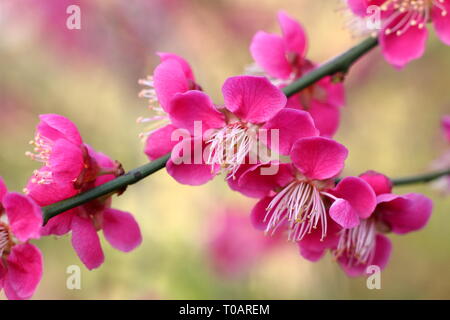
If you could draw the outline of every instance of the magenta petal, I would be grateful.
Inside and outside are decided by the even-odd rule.
[[[75,213],[76,215],[77,209],[73,209],[60,214],[59,214],[48,221],[46,225],[41,228],[41,236],[55,235],[60,236],[66,234],[71,231],[72,218]]]
[[[191,67],[187,61],[183,58],[175,54],[171,53],[161,52],[157,52],[157,54],[160,58],[162,63],[163,62],[169,60],[173,60],[178,62],[180,65],[186,77],[187,78],[195,82],[195,78],[192,70]]]
[[[128,252],[139,246],[142,241],[141,231],[138,224],[134,218],[130,213],[114,209],[108,209],[103,212],[103,233],[110,244],[115,248],[124,252]]]
[[[171,136],[172,138],[172,132],[177,128],[172,125],[167,125],[163,127],[156,130],[149,135],[146,141],[145,148],[145,153],[150,160],[154,160],[165,155],[169,153],[172,149],[179,141],[172,141]]]
[[[283,155],[289,155],[293,144],[299,139],[304,137],[317,136],[319,133],[315,127],[314,122],[311,116],[308,112],[286,108],[277,113],[274,117],[265,124],[262,128],[267,130],[267,145],[275,151]],[[276,143],[270,138],[276,134],[278,135],[278,148],[276,148]],[[273,130],[279,130],[277,131],[271,131]]]
[[[212,128],[219,128],[225,126],[225,115],[217,110],[209,96],[202,92],[196,90],[192,90],[185,93],[176,94],[172,100],[168,111],[172,123],[177,127],[186,129],[193,134],[197,133],[194,130],[196,121],[201,127],[200,134]]]
[[[316,127],[319,131],[321,136],[332,138],[337,131],[339,127],[340,121],[340,112],[339,107],[329,104],[320,102],[313,100],[310,109],[308,110],[312,117],[314,121]]]
[[[362,179],[358,177],[346,177],[338,183],[335,189],[333,189],[332,193],[339,198],[345,199],[352,207],[356,211],[360,218],[364,219],[369,217],[375,209],[377,202],[375,193],[371,187],[367,182]]]
[[[40,281],[42,276],[43,262],[42,255],[38,248],[33,245],[28,243],[15,245],[7,259],[8,272],[5,280],[8,284],[9,288],[5,290],[9,298],[18,299],[29,299],[34,293]]]
[[[266,209],[270,203],[272,201],[273,197],[266,197],[257,202],[257,203],[252,209],[250,217],[252,225],[257,229],[262,231],[266,230],[268,223],[270,219],[270,215],[268,215],[267,214],[267,210]],[[267,220],[266,218],[266,214],[267,215]]]
[[[298,243],[299,252],[302,257],[312,262],[316,262],[320,260],[324,255],[325,254],[325,250],[312,250],[307,247],[305,247],[301,245]]]
[[[183,69],[179,62],[172,59],[169,59],[159,64],[155,69],[153,75],[154,86],[158,100],[162,108],[167,112],[171,100],[175,94],[179,93],[183,93],[189,90],[189,84]]]
[[[229,178],[229,182],[231,189],[239,192],[249,197],[261,198],[267,196],[276,188],[282,187],[286,185],[294,179],[291,164],[272,162],[272,163],[247,166],[245,171],[239,177],[237,183],[230,181],[234,178]],[[271,168],[275,174],[262,174],[267,168]]]
[[[382,174],[375,171],[368,171],[358,176],[367,182],[372,188],[377,196],[382,194],[389,193],[392,191],[392,183],[390,179],[386,176]]]
[[[83,153],[81,147],[70,142],[66,140],[61,139],[55,142],[52,148],[52,152],[50,156],[50,166],[52,174],[52,178],[57,182],[66,183],[73,183],[80,175],[84,168],[84,160]]]
[[[369,5],[368,0],[347,0],[347,3],[352,12],[356,15],[359,16],[363,17],[367,15],[367,8]]]
[[[382,218],[382,220],[388,224],[393,232],[400,234],[404,234],[410,232],[419,230],[425,226],[429,220],[432,212],[433,204],[430,199],[420,194],[414,193],[411,193],[399,196],[392,194],[384,194],[377,197],[378,205],[376,211]]]
[[[342,228],[330,218],[328,216],[327,221],[327,234],[325,238],[322,238],[322,228],[319,226],[310,233],[306,234],[302,240],[297,242],[300,250],[300,253],[304,258],[314,262],[319,260],[323,255],[327,249],[336,248],[338,244],[339,240],[339,234]]]
[[[41,121],[38,125],[37,130],[40,135],[52,141],[55,141],[59,139],[64,139],[68,140],[76,145],[80,145],[82,143],[82,139],[77,128],[73,122],[66,118],[60,115],[54,114],[43,114],[39,116]]]
[[[287,99],[283,92],[271,83],[267,78],[252,76],[237,76],[228,78],[223,85],[222,90],[226,108],[242,120],[248,121],[252,123],[261,123],[269,120],[285,107]]]
[[[41,208],[29,197],[16,193],[8,193],[4,198],[3,205],[5,209],[11,229],[15,237],[21,241],[24,242],[30,239],[36,239],[40,237],[40,231],[43,221]]]
[[[445,137],[449,143],[450,141],[450,115],[447,115],[442,118],[442,128],[444,132]]]
[[[405,33],[399,36],[394,33],[386,35],[382,29],[380,39],[380,43],[384,57],[389,63],[398,68],[401,68],[413,60],[420,58],[424,54],[426,42],[428,35],[426,27],[420,29],[412,25]]]
[[[291,151],[291,158],[293,163],[307,178],[311,179],[322,180],[334,177],[340,173],[344,166],[344,162],[348,154],[348,150],[342,145],[330,139],[322,137],[312,137],[308,138],[302,138],[295,143]]]
[[[280,36],[260,31],[255,34],[252,40],[250,47],[251,54],[257,65],[264,69],[271,77],[282,79],[288,79],[292,71],[292,68],[286,57],[286,48],[284,39]]]
[[[34,178],[32,177],[29,181],[26,187],[28,195],[41,206],[45,206],[68,198],[78,193],[77,189],[74,189],[73,184],[52,182],[48,184],[41,184],[33,182]],[[41,171],[48,171],[49,169],[45,167],[38,170]]]
[[[347,200],[342,199],[338,199],[334,201],[329,211],[330,217],[337,223],[344,228],[348,228],[349,229],[355,227],[359,224],[360,220],[357,212]]]
[[[8,192],[7,187],[2,177],[0,177],[0,205],[2,204],[3,200],[3,198],[6,194]]]
[[[72,237],[71,241],[74,248],[81,261],[85,264],[86,267],[90,270],[94,269],[100,266],[104,261],[104,255],[101,247],[100,240],[98,236],[97,232],[91,220],[86,218],[83,218],[79,216],[73,216],[72,223]]]
[[[292,52],[298,54],[300,58],[305,56],[307,49],[307,37],[303,27],[302,27],[300,23],[290,17],[283,11],[278,11],[278,19],[280,26],[282,30],[286,48],[288,52]]]
[[[439,38],[445,45],[450,45],[450,4],[447,0],[442,3],[439,3],[439,6],[434,5],[431,12],[431,16],[433,23],[434,27]],[[439,8],[440,7],[444,7],[446,12],[443,16],[443,11]]]
[[[177,181],[183,184],[196,186],[204,184],[215,177],[220,168],[218,165],[214,165],[206,164],[202,153],[208,152],[208,147],[204,142],[199,139],[184,139],[174,147],[171,157],[166,165],[167,172]]]
[[[371,263],[372,265],[376,265],[382,270],[385,268],[389,260],[391,254],[392,248],[392,244],[390,240],[385,236],[381,234],[377,234],[376,238],[376,242],[375,251],[374,257]]]

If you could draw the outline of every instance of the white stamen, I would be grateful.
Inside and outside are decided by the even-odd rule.
[[[334,256],[338,257],[344,254],[348,259],[348,266],[354,266],[360,264],[367,264],[372,260],[375,253],[375,244],[376,230],[375,221],[371,219],[362,220],[358,226],[351,229],[345,229],[341,231],[340,238],[337,249]]]
[[[210,151],[207,163],[211,165],[213,170],[215,165],[220,165],[225,175],[226,173],[227,178],[234,178],[239,166],[244,163],[246,157],[255,144],[257,138],[251,133],[253,132],[239,123],[236,123],[219,130],[206,142],[210,144]]]
[[[275,196],[267,207],[267,211],[264,221],[270,217],[266,230],[266,232],[274,231],[282,224],[287,221],[289,224],[289,232],[288,239],[294,241],[298,241],[303,239],[305,235],[310,233],[320,225],[321,229],[321,240],[325,239],[327,232],[327,212],[322,199],[322,194],[312,183],[298,181],[294,181],[286,187]]]

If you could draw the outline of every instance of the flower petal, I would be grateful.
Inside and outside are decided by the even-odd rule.
[[[66,199],[77,194],[79,190],[76,190],[72,184],[58,182],[53,182],[46,184],[37,183],[34,177],[31,177],[28,182],[26,189],[28,194],[38,205],[43,206],[49,205],[56,202]],[[42,171],[46,172],[50,169],[43,167],[37,171]]]
[[[340,112],[339,107],[326,103],[319,102],[319,101],[314,100],[311,102],[311,106],[308,111],[311,115],[314,121],[316,127],[319,131],[321,136],[328,137],[333,137],[337,131],[339,127],[340,121]]]
[[[33,245],[28,243],[14,245],[10,254],[7,259],[8,272],[5,281],[9,285],[5,287],[5,292],[9,298],[18,299],[29,299],[34,293],[42,277],[43,262],[42,255],[39,249]]]
[[[141,232],[138,224],[134,218],[130,213],[114,209],[108,209],[103,212],[103,233],[110,244],[115,248],[124,252],[129,252],[141,244],[142,240]]]
[[[179,142],[177,141],[172,141],[172,135],[173,131],[177,129],[176,127],[170,124],[156,130],[149,135],[146,141],[145,149],[145,153],[150,160],[154,160],[167,154],[172,151],[173,147]]]
[[[266,230],[268,223],[270,219],[270,213],[268,216],[267,214],[267,210],[266,210],[271,201],[272,201],[273,197],[265,197],[256,203],[251,212],[250,218],[251,220],[252,225],[257,229],[262,231]],[[267,215],[267,219],[266,218]]]
[[[352,228],[357,226],[360,222],[359,216],[357,212],[347,200],[343,199],[338,199],[334,201],[329,210],[330,217],[341,226],[348,229]]]
[[[352,207],[357,213],[359,217],[364,219],[369,217],[375,209],[377,202],[375,193],[369,184],[364,180],[358,177],[346,177],[338,183],[338,185],[331,192],[339,198],[345,199]]]
[[[52,152],[50,156],[50,167],[52,174],[52,178],[57,182],[72,184],[80,175],[84,168],[84,159],[83,152],[80,146],[74,144],[67,140],[60,139],[56,141],[52,148]]]
[[[73,216],[71,230],[72,228],[72,236],[71,241],[74,248],[81,261],[85,264],[86,267],[90,270],[94,269],[100,266],[104,261],[104,255],[101,247],[100,240],[98,236],[97,232],[91,220],[86,218],[83,218],[77,215]]]
[[[442,128],[444,132],[444,135],[448,142],[450,142],[450,115],[447,115],[442,118]]]
[[[295,143],[291,151],[291,158],[293,163],[307,178],[311,179],[322,180],[334,177],[340,173],[344,166],[344,162],[347,157],[348,153],[347,149],[342,145],[330,139],[322,137],[311,137],[309,138],[302,138]]]
[[[262,123],[269,120],[285,107],[287,99],[281,90],[276,87],[267,79],[263,77],[249,76],[235,76],[227,79],[222,88],[226,108],[242,120],[248,121],[252,123]]]
[[[158,100],[162,108],[167,112],[170,102],[174,96],[178,93],[183,93],[189,90],[189,84],[184,71],[182,67],[179,62],[173,59],[169,59],[160,63],[155,69],[153,75],[154,86]]]
[[[177,127],[186,129],[193,134],[201,134],[212,128],[219,128],[225,126],[225,118],[223,114],[217,110],[209,96],[202,92],[196,90],[192,90],[185,93],[176,94],[172,100],[168,111],[172,123]],[[195,129],[195,121],[201,130],[198,133]]]
[[[173,53],[161,52],[157,52],[157,54],[160,58],[162,63],[163,62],[169,60],[173,60],[178,62],[180,65],[187,79],[189,79],[195,82],[195,78],[192,70],[191,67],[187,61],[183,58]]]
[[[367,274],[367,267],[373,265],[378,266],[381,270],[385,268],[391,255],[392,247],[391,241],[383,235],[377,234],[375,239],[376,243],[374,248],[375,252],[372,260],[365,263],[349,263],[349,257],[343,255],[338,258],[338,262],[342,268],[348,276],[355,277]]]
[[[3,201],[3,199],[7,192],[8,192],[7,187],[2,177],[0,177],[0,207]]]
[[[231,189],[239,192],[249,197],[260,198],[267,196],[276,188],[282,187],[286,185],[294,179],[293,172],[291,164],[286,163],[282,164],[277,162],[273,162],[269,163],[259,164],[245,166],[245,171],[240,174],[234,182],[232,178],[228,179]],[[266,175],[264,170],[268,173]]]
[[[259,31],[253,37],[250,47],[251,54],[257,65],[264,69],[271,77],[282,79],[288,79],[292,71],[292,68],[286,57],[286,47],[284,39],[280,36]]]
[[[389,224],[392,231],[398,234],[404,234],[410,232],[419,230],[427,224],[432,212],[433,204],[430,199],[420,194],[414,193],[410,193],[404,195],[384,194],[377,197],[378,205],[376,210],[377,214],[381,215],[383,221]]]
[[[174,147],[171,157],[166,165],[167,172],[178,182],[182,184],[197,186],[205,183],[213,179],[218,172],[220,168],[218,165],[213,166],[204,162],[203,154],[208,150],[204,143],[199,139],[184,139]]]
[[[311,115],[304,111],[286,108],[277,113],[274,117],[265,124],[262,128],[268,130],[267,135],[267,145],[275,151],[283,155],[289,155],[293,144],[299,139],[306,137],[317,136],[319,133],[315,126]],[[279,136],[277,140],[271,139],[275,135]]]
[[[72,219],[73,215],[77,213],[77,209],[74,209],[67,211],[57,215],[49,220],[46,225],[41,228],[41,235],[44,236],[53,235],[60,236],[66,234],[71,231]]]
[[[438,4],[440,6],[434,5],[431,11],[431,17],[434,27],[439,38],[445,45],[450,45],[450,4],[448,1],[444,1]],[[445,8],[445,11],[441,10],[441,8]]]
[[[428,32],[426,27],[421,29],[415,26],[410,26],[406,32],[399,36],[394,32],[391,34],[386,35],[384,29],[381,31],[380,42],[383,54],[388,63],[400,69],[413,60],[420,58],[423,54],[425,50],[426,41],[428,37]],[[404,16],[402,16],[397,19],[400,19]]]
[[[38,125],[37,130],[40,135],[52,141],[55,141],[59,139],[65,139],[75,144],[75,145],[79,145],[82,143],[82,139],[77,128],[74,123],[65,117],[57,114],[43,114],[39,116],[40,122]]]
[[[30,239],[36,239],[40,237],[40,232],[43,222],[43,214],[41,209],[31,198],[18,193],[8,193],[4,198],[3,205],[5,209],[12,232],[20,241],[24,242]]]
[[[358,176],[365,181],[371,186],[377,196],[382,194],[389,193],[392,191],[392,183],[390,179],[386,176],[382,174],[375,171],[368,171]]]
[[[285,41],[285,46],[288,52],[293,52],[297,54],[301,57],[305,56],[307,49],[307,37],[304,29],[299,22],[293,19],[287,15],[285,11],[278,11],[278,20],[283,33],[284,43]]]

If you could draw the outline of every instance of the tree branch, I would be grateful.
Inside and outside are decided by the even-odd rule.
[[[61,213],[81,205],[95,199],[126,188],[127,186],[135,183],[163,168],[171,155],[166,155],[131,171],[111,181],[71,198],[43,207],[44,220],[44,224],[53,217]],[[377,46],[378,42],[376,38],[370,37],[347,51],[316,68],[288,86],[282,89],[286,96],[289,97],[308,87],[323,78],[338,73],[346,73],[352,65],[361,57],[372,49]]]
[[[391,180],[394,186],[400,186],[412,184],[423,183],[427,183],[445,176],[450,174],[450,168],[444,170],[432,172],[430,173],[413,176],[394,179]]]

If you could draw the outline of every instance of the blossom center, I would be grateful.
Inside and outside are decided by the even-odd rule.
[[[446,0],[386,0],[381,6],[381,10],[385,12],[391,12],[387,18],[383,22],[383,27],[386,35],[393,34],[400,36],[410,29],[409,28],[416,26],[420,29],[424,28],[425,24],[430,20],[431,11],[434,7],[440,10],[442,16],[446,16],[448,13],[444,5]]]
[[[373,259],[375,252],[376,224],[373,219],[368,219],[364,220],[361,220],[360,224],[356,227],[351,229],[342,229],[337,249],[334,254],[338,259],[341,255],[348,257],[347,263],[350,267],[361,264],[367,264]]]
[[[267,211],[264,221],[270,216],[267,226],[266,232],[272,231],[273,232],[281,225],[287,221],[289,225],[289,234],[288,239],[294,241],[302,240],[304,236],[310,233],[319,226],[321,227],[321,241],[326,237],[327,229],[327,212],[322,198],[322,194],[318,187],[309,182],[295,180],[276,195],[267,207]]]
[[[224,174],[226,174],[227,178],[234,178],[239,166],[245,162],[246,156],[250,153],[256,142],[256,130],[249,126],[240,122],[236,122],[225,127],[215,132],[206,143],[209,143],[210,150],[207,163],[211,165],[213,170],[216,165],[220,165]]]

